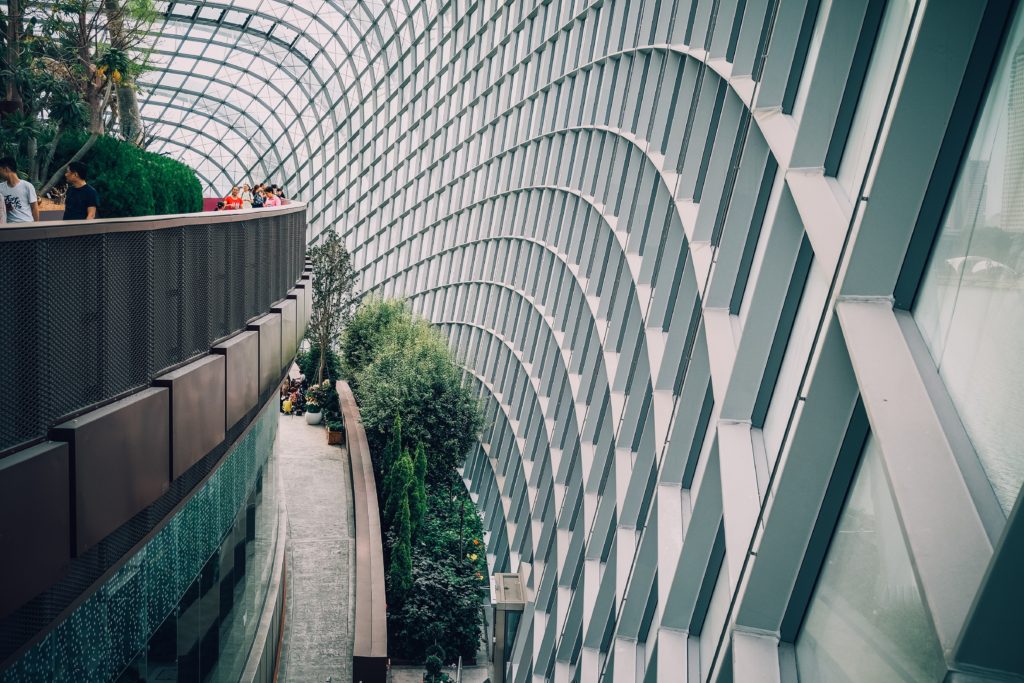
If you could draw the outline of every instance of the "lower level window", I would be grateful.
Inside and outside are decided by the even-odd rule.
[[[944,679],[946,669],[941,650],[917,584],[883,467],[880,449],[872,437],[868,439],[861,464],[837,526],[796,644],[799,679],[806,683],[818,681],[902,681],[913,682]]]

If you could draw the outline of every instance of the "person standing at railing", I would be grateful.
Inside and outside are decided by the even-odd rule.
[[[281,206],[281,200],[271,191],[266,193],[266,198],[264,203],[264,207],[276,207]]]
[[[240,195],[239,188],[236,186],[231,188],[231,192],[224,199],[224,205],[223,210],[233,210],[242,208],[242,199]]]
[[[244,184],[241,191],[242,207],[244,209],[248,209],[253,208],[253,199],[254,199],[252,191],[248,184]]]
[[[87,183],[88,169],[83,162],[70,162],[66,170],[64,176],[68,184],[68,188],[65,200],[65,208],[62,220],[94,220],[97,216],[99,197],[97,191]]]
[[[34,186],[30,183],[21,180],[17,174],[16,161],[10,157],[0,158],[0,184],[0,193],[5,205],[7,222],[12,223],[36,221],[40,220],[38,200]]]

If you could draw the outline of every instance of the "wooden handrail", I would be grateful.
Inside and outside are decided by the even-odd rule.
[[[374,472],[366,437],[354,396],[347,382],[339,380],[336,384],[345,428],[350,462],[355,523],[355,635],[353,656],[359,669],[359,659],[374,660],[365,664],[379,663],[382,672],[387,656],[387,620],[382,535]],[[368,676],[364,681],[373,680]]]

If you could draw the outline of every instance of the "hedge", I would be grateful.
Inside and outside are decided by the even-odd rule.
[[[115,138],[104,136],[99,138],[82,159],[89,169],[89,182],[98,192],[100,199],[98,217],[106,218],[173,214],[198,212],[202,210],[202,186],[194,170],[181,162],[147,151]],[[86,139],[84,134],[63,137],[54,156],[54,165],[49,172],[53,172],[74,155]]]

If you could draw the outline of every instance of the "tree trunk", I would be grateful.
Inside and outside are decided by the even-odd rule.
[[[11,71],[15,71],[20,61],[21,31],[22,27],[23,11],[21,0],[7,0],[7,14],[6,39],[7,51],[5,57],[8,67]],[[15,77],[6,78],[5,99],[13,104],[12,111],[21,111],[23,104],[23,99]]]
[[[45,173],[48,173],[60,141],[64,133],[63,128],[58,127],[53,138],[47,147],[45,158],[40,166],[40,176]]]
[[[41,174],[38,155],[38,140],[34,135],[26,141],[26,154],[29,161],[29,167],[28,171],[30,181],[33,185],[37,185],[40,179],[39,177]]]
[[[99,134],[91,134],[82,146],[66,163],[61,166],[52,174],[43,187],[38,190],[39,196],[45,196],[63,178],[64,170],[68,164],[80,160],[91,148],[99,137]]]
[[[117,90],[117,113],[122,137],[127,141],[137,146],[141,146],[144,132],[134,81],[128,74],[123,74],[123,79]],[[128,49],[128,37],[125,32],[124,21],[124,9],[118,0],[104,0],[104,11],[107,17],[107,29],[111,39],[111,46],[123,51]]]
[[[324,377],[324,373],[326,357],[327,353],[322,339],[319,350],[318,368],[317,371],[317,384],[322,384]]]
[[[121,133],[125,140],[134,145],[141,147],[144,136],[144,127],[142,121],[137,94],[133,82],[127,83],[123,80],[117,91],[118,107],[118,114]]]
[[[77,161],[86,155],[99,138],[102,133],[96,133],[89,130],[89,136],[71,159],[60,165],[53,173],[43,186],[39,190],[39,195],[46,195],[60,180],[63,176],[63,171],[71,163]],[[99,104],[99,113],[103,111],[114,90],[109,82]]]

